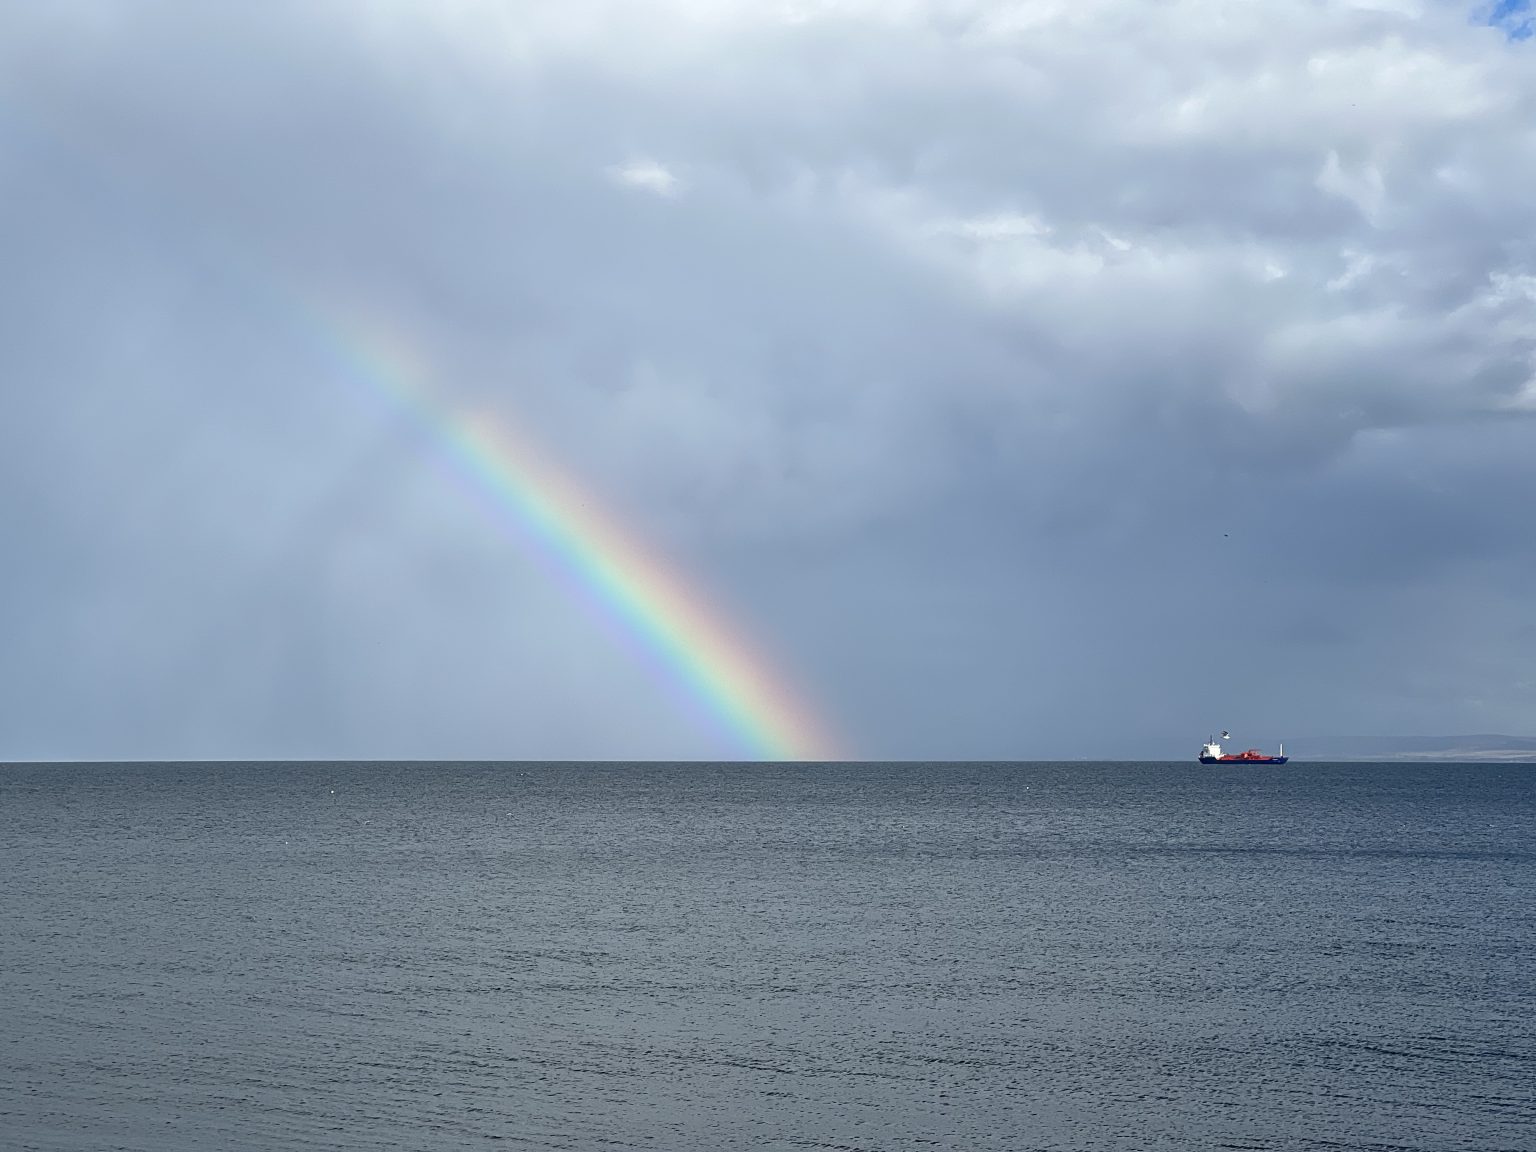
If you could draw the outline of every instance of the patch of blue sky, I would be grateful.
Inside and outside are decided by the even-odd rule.
[[[1511,40],[1523,40],[1531,38],[1536,32],[1536,10],[1533,10],[1532,0],[1497,0],[1490,9],[1486,10],[1485,20],[1488,24],[1504,31]]]

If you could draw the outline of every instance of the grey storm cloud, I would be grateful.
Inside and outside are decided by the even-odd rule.
[[[447,478],[432,438],[356,388],[314,325],[329,300],[362,306],[413,345],[450,401],[514,419],[743,621],[861,754],[909,756],[1175,755],[1214,724],[1263,737],[1359,730],[1533,730],[1536,449],[1536,58],[1515,14],[1445,2],[1219,3],[661,0],[546,4],[465,1],[430,5],[11,4],[0,10],[0,382],[13,436],[0,464],[8,756],[700,756],[727,752],[603,618],[543,570],[500,512]]]

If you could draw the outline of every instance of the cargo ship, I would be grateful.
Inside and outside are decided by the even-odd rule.
[[[1240,753],[1224,753],[1219,741],[1208,738],[1199,755],[1198,762],[1202,764],[1229,763],[1254,764],[1285,764],[1288,760],[1283,751],[1283,742],[1279,747],[1279,753],[1273,756],[1267,755],[1257,749],[1249,749]],[[1230,733],[1224,730],[1219,739],[1226,739],[1230,737]]]

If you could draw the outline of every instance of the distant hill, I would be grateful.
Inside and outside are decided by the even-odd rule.
[[[1495,734],[1475,734],[1453,736],[1356,737],[1299,739],[1286,741],[1286,752],[1297,760],[1455,761],[1498,762],[1536,762],[1536,738]]]

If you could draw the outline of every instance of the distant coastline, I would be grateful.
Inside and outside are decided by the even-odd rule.
[[[1296,760],[1519,763],[1536,761],[1536,737],[1508,736],[1499,733],[1448,736],[1394,737],[1312,738],[1286,742]]]

